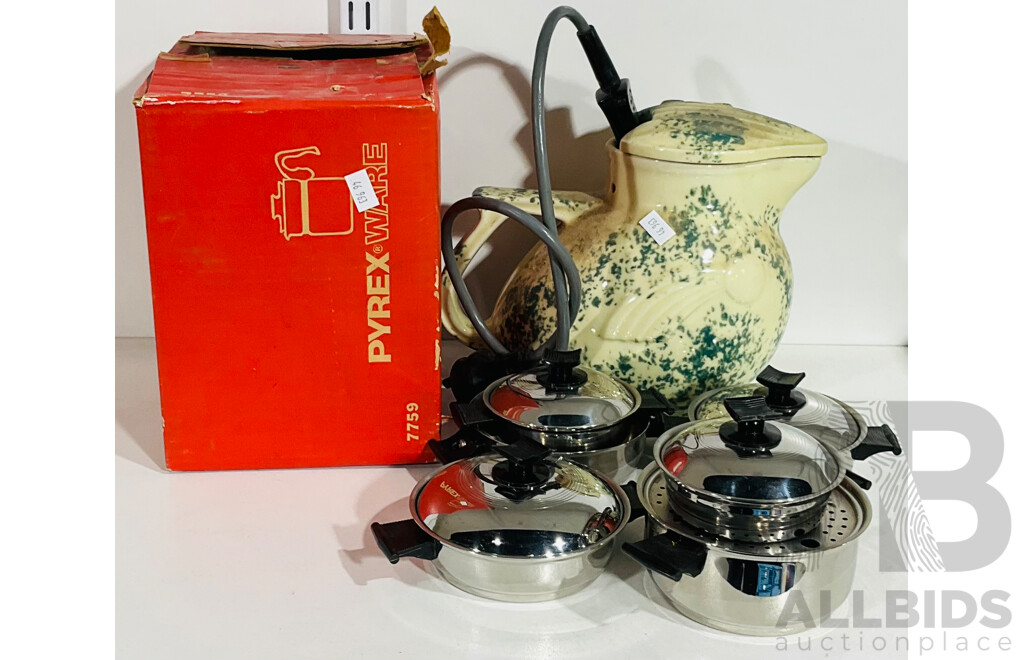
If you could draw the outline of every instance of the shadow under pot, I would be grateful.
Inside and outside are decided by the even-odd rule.
[[[847,404],[827,395],[797,387],[806,374],[782,372],[768,365],[757,377],[756,382],[707,392],[692,401],[687,411],[690,420],[706,420],[720,418],[728,415],[723,402],[730,398],[755,396],[764,397],[768,407],[780,415],[779,420],[799,429],[835,449],[845,470],[863,488],[870,488],[871,482],[863,477],[849,471],[855,462],[883,452],[901,455],[902,449],[896,435],[888,425],[870,426],[860,414]]]
[[[671,410],[669,404],[654,391],[638,392],[633,386],[589,368],[579,366],[579,350],[571,351],[548,351],[546,363],[497,379],[469,401],[453,403],[452,413],[460,429],[448,439],[428,443],[434,453],[443,464],[492,450],[496,444],[510,444],[525,438],[552,450],[555,456],[572,460],[618,481],[632,477],[640,466],[649,429],[658,429],[662,414]]]
[[[630,503],[622,489],[608,478],[570,461],[550,456],[550,450],[529,441],[497,446],[495,452],[450,463],[419,481],[410,498],[411,519],[370,525],[379,548],[393,564],[405,556],[431,560],[441,576],[453,585],[475,595],[503,601],[528,602],[549,600],[576,592],[596,579],[610,558],[616,537],[630,519]]]
[[[816,525],[826,501],[845,476],[836,451],[799,429],[771,421],[781,415],[766,406],[763,397],[727,399],[723,404],[731,417],[687,423],[668,430],[654,444],[654,461],[666,478],[667,498],[674,512],[688,524],[711,534],[728,539],[753,542],[779,541],[799,537]]]
[[[813,527],[798,537],[779,541],[754,542],[725,539],[688,524],[670,505],[668,477],[654,464],[644,470],[636,484],[626,484],[647,516],[643,541],[623,544],[623,551],[648,569],[654,583],[673,607],[689,618],[719,630],[749,635],[773,636],[791,634],[816,626],[847,599],[853,585],[857,541],[870,522],[872,512],[865,492],[847,478],[831,491]]]

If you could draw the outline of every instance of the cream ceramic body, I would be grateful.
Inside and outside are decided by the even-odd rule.
[[[571,333],[571,347],[582,349],[585,364],[642,388],[653,387],[679,405],[701,391],[750,380],[773,356],[788,320],[792,286],[791,261],[779,233],[779,216],[789,199],[816,171],[826,146],[818,137],[787,124],[722,105],[670,102],[655,109],[654,118],[623,138],[622,148],[608,147],[611,164],[610,182],[603,200],[580,193],[555,192],[556,214],[561,222],[560,237],[580,269],[584,299]],[[555,329],[555,315],[547,251],[538,243],[521,262],[500,295],[487,325],[508,348],[538,347]],[[468,344],[481,345],[448,285],[441,312],[446,329]],[[464,238],[456,253],[462,269],[504,217],[484,212],[476,229]],[[539,215],[536,190],[483,188],[476,193],[505,200]],[[660,247],[638,222],[655,210],[677,234]]]

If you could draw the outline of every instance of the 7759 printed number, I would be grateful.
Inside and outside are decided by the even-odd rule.
[[[419,415],[418,410],[419,406],[415,402],[411,402],[406,405],[406,423],[407,441],[414,442],[419,440],[419,424],[418,426]]]

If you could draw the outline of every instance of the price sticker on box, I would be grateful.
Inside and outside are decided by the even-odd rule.
[[[663,245],[669,240],[677,234],[673,229],[656,211],[652,211],[638,222],[658,244],[659,246]]]
[[[344,177],[350,191],[351,196],[358,212],[364,212],[369,209],[377,207],[380,203],[374,191],[366,170],[361,169]]]

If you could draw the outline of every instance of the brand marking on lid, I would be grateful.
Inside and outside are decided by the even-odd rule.
[[[458,499],[462,499],[461,495],[455,489],[450,486],[443,480],[440,484],[440,488],[446,492],[453,497]]]

